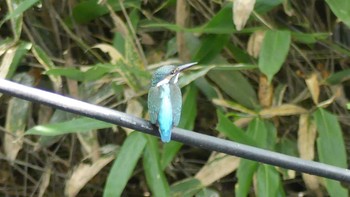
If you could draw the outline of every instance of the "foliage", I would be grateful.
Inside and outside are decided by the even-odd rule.
[[[179,81],[183,94],[183,106],[182,117],[179,127],[197,131],[254,146],[346,168],[348,164],[347,149],[349,136],[345,131],[349,129],[349,107],[347,96],[349,75],[350,36],[350,2],[342,0],[310,1],[268,0],[202,1],[169,0],[165,1],[108,0],[104,1],[93,0],[69,1],[8,0],[0,2],[1,15],[0,22],[0,76],[27,85],[55,92],[96,104],[123,111],[147,119],[147,95],[151,74],[159,65],[184,63],[195,61],[200,63],[185,73]],[[1,184],[0,195],[5,196],[117,196],[121,195],[168,196],[245,196],[253,194],[260,196],[289,196],[299,192],[309,195],[347,196],[348,191],[338,182],[299,173],[225,155],[182,145],[177,142],[163,144],[156,138],[134,131],[18,99],[1,95],[1,159],[5,161],[0,163]],[[242,3],[253,9],[251,13]],[[241,26],[236,29],[237,21]]]

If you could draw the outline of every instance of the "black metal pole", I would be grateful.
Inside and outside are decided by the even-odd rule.
[[[304,160],[299,158],[286,155],[258,148],[218,138],[191,131],[178,128],[174,128],[172,136],[172,140],[178,141],[188,145],[206,149],[212,151],[220,152],[240,157],[297,171],[332,179],[340,181],[350,182],[350,170],[317,162]],[[66,111],[85,116],[126,127],[146,133],[159,136],[157,129],[149,121],[129,115],[125,113],[87,103],[60,95],[15,83],[4,79],[0,79],[0,92],[27,100],[44,104]]]

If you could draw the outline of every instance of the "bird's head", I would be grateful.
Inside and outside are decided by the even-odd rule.
[[[164,84],[171,83],[177,83],[179,75],[181,72],[198,63],[196,62],[192,63],[190,63],[179,66],[169,65],[163,66],[157,69],[154,73],[152,79],[151,86],[154,87],[158,87]]]

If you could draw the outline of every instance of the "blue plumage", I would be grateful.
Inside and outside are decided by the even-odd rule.
[[[173,109],[170,97],[170,91],[169,84],[166,84],[161,87],[160,88],[160,104],[158,116],[158,123],[162,142],[169,142],[171,138],[171,130],[173,126]],[[178,114],[174,114],[175,116],[179,115]]]
[[[174,126],[177,126],[180,120],[181,112],[182,101],[182,97],[180,89],[177,84],[178,79],[180,72],[197,63],[191,63],[178,67],[170,65],[161,67],[156,70],[153,75],[151,83],[151,87],[148,94],[148,105],[150,117],[150,121],[158,126],[162,142],[169,142],[171,139],[171,131]]]

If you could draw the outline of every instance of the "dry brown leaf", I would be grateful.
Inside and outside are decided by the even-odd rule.
[[[333,103],[336,98],[336,95],[333,95],[332,97],[326,100],[319,103],[318,103],[317,107],[325,108],[329,106],[329,105]]]
[[[126,113],[129,114],[133,115],[137,117],[142,117],[143,106],[140,103],[137,99],[133,98],[136,93],[131,89],[130,88],[126,88],[124,91],[124,96],[127,101],[128,99],[126,109]],[[125,128],[124,128],[128,134],[133,131],[133,129]]]
[[[264,75],[260,75],[259,80],[259,91],[258,95],[259,97],[259,101],[262,107],[267,108],[265,107],[269,107],[272,105],[274,90],[274,88],[272,84],[268,82],[268,80],[266,76]]]
[[[156,43],[150,34],[142,32],[140,32],[139,35],[140,35],[141,43],[145,45],[154,45]]]
[[[176,9],[176,25],[178,25],[180,27],[187,27],[188,19],[190,18],[189,15],[189,10],[187,4],[187,0],[177,0]],[[179,56],[179,59],[183,61],[188,61],[190,58],[190,54],[187,45],[186,46],[185,33],[182,31],[177,31],[176,34],[176,40],[177,48]]]
[[[50,182],[51,174],[51,172],[52,170],[50,165],[49,167],[47,167],[42,176],[40,182],[39,192],[38,197],[42,197],[44,194]]]
[[[310,92],[314,103],[317,105],[318,103],[320,91],[320,87],[318,79],[318,77],[317,73],[313,73],[306,79],[306,83],[308,88]]]
[[[300,116],[299,122],[298,139],[298,148],[300,156],[300,158],[307,160],[313,160],[314,158],[315,151],[314,147],[316,138],[316,127],[315,123],[311,120],[309,114],[303,114],[301,115]],[[302,176],[307,188],[315,192],[319,190],[319,179],[315,176],[303,173]]]
[[[126,24],[124,22],[115,12],[112,7],[108,4],[106,4],[106,5],[110,12],[109,12],[115,28],[115,29],[113,30],[119,32],[124,38],[128,37],[126,36],[131,34],[130,33],[128,29]]]
[[[5,154],[10,161],[14,161],[16,158],[19,152],[22,148],[23,144],[23,137],[16,137],[12,135],[8,134],[6,134],[4,138],[4,150]],[[24,134],[24,131],[16,131],[15,133],[20,136]]]
[[[5,53],[2,59],[2,61],[0,67],[0,78],[6,78],[7,75],[9,71],[9,69],[12,63],[14,57],[16,53],[17,47],[13,47],[9,49],[5,52]]]
[[[100,147],[97,136],[97,132],[93,131],[88,131],[90,132],[78,132],[77,134],[79,141],[82,146],[82,150],[85,156],[86,156],[92,159],[92,161],[96,161],[98,160],[100,156],[100,151],[99,153]]]
[[[284,0],[283,3],[284,12],[289,16],[291,17],[291,16],[295,15],[295,11],[293,9],[289,0]]]
[[[234,123],[237,127],[242,128],[247,127],[250,122],[255,118],[252,117],[242,117],[234,121]]]
[[[265,31],[255,31],[250,37],[248,41],[247,50],[248,54],[256,58],[258,58],[260,51],[261,46],[265,35]]]
[[[102,157],[92,164],[88,164],[82,163],[76,168],[74,170],[72,174],[68,180],[67,181],[65,187],[65,195],[69,197],[75,197],[81,189],[85,186],[87,182],[91,180],[100,170],[114,159],[114,155],[110,155],[108,156]]]
[[[240,159],[241,158],[225,155],[227,154],[219,153],[213,153],[213,154],[207,162],[195,176],[204,186],[207,186],[218,180],[223,177],[231,173],[237,169],[239,165]]]
[[[293,104],[282,104],[282,105],[261,110],[259,113],[259,115],[260,115],[267,118],[275,116],[283,116],[296,115],[303,114],[307,113],[307,110],[303,108]]]
[[[246,23],[249,18],[250,15],[253,10],[255,4],[255,0],[234,0],[233,3],[233,20],[237,30],[239,31],[242,30]]]
[[[6,52],[17,43],[14,41],[10,42],[5,42],[0,45],[0,56],[1,56]]]
[[[117,49],[110,45],[106,44],[96,44],[98,45],[95,45],[91,48],[97,48],[106,53],[110,56],[111,60],[110,62],[113,64],[116,64],[118,60],[123,59],[123,57],[119,52]]]
[[[28,116],[31,105],[32,104],[28,101],[17,98],[11,98],[8,103],[6,118],[5,127],[7,132],[4,138],[3,144],[4,152],[8,159],[12,161],[16,159],[18,152],[22,149],[23,143],[23,137],[27,124]],[[26,73],[22,73],[14,76],[13,80],[24,85],[32,86],[34,82],[34,78]]]
[[[349,100],[346,95],[346,87],[344,90],[344,86],[340,84],[341,85],[333,85],[330,87],[333,95],[335,95],[336,99],[335,97],[336,102],[340,104],[342,107],[343,105],[345,109],[347,105],[348,102],[349,104]]]

